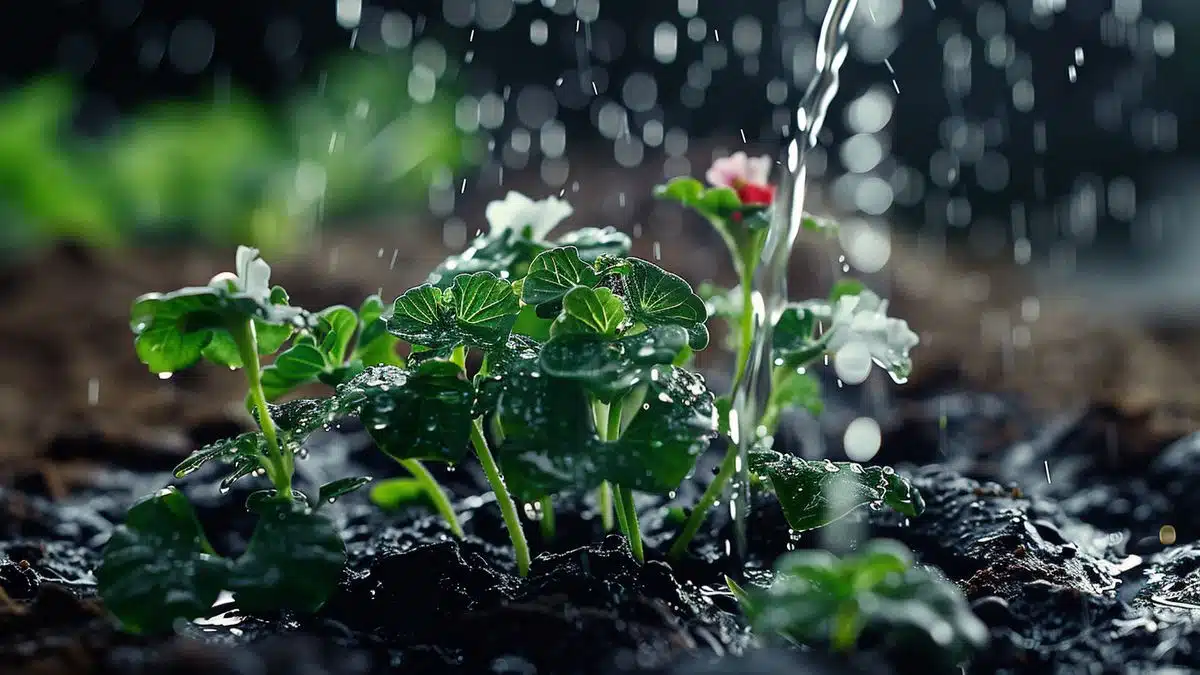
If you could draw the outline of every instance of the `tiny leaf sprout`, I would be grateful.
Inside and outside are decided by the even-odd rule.
[[[937,662],[930,665],[940,669],[953,668],[987,645],[987,627],[971,612],[961,591],[951,582],[925,568],[915,565],[908,549],[894,540],[870,541],[863,551],[840,559],[825,551],[801,551],[788,554],[775,563],[775,579],[767,588],[744,589],[730,579],[726,581],[756,633],[766,638],[777,636],[789,642],[812,646],[824,645],[835,651],[848,652],[856,648],[879,646],[906,651]]]
[[[840,378],[852,384],[864,381],[875,363],[887,371],[895,382],[905,382],[911,369],[910,351],[919,341],[903,320],[887,317],[887,303],[853,278],[838,279],[827,299],[790,304],[773,326],[773,368],[770,395],[754,427],[768,440],[777,430],[783,411],[798,407],[818,415],[822,409],[819,383],[809,370],[830,354]],[[654,189],[657,197],[679,203],[706,219],[724,239],[740,283],[739,288],[727,292],[707,284],[700,289],[708,312],[729,324],[729,347],[737,353],[732,392],[745,376],[753,340],[754,307],[751,283],[760,261],[775,190],[769,183],[770,157],[751,158],[740,152],[716,161],[707,173],[708,187],[692,177],[680,177]],[[812,485],[759,472],[780,463],[764,463],[764,453],[751,453],[749,470],[763,485],[773,485],[794,528],[805,529],[830,522],[820,499],[813,499]],[[718,473],[694,508],[669,554],[680,558],[737,471],[739,456],[738,443],[732,439]],[[731,423],[732,406],[728,396],[718,399],[719,427],[724,435],[737,426]],[[807,215],[802,223],[806,231],[829,233],[836,231],[836,224]],[[875,494],[876,490],[855,479],[840,484],[854,494]],[[872,498],[854,504],[891,503]],[[919,510],[918,494],[910,504]],[[800,469],[787,475],[809,475]],[[866,476],[846,470],[846,475]]]

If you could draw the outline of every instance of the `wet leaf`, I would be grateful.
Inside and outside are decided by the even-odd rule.
[[[757,449],[749,453],[749,466],[777,496],[788,524],[796,531],[806,531],[825,526],[864,506],[885,504],[909,517],[917,517],[924,509],[924,503],[918,491],[906,480],[889,467],[864,467],[855,463],[807,460],[769,450]]]
[[[703,302],[683,279],[643,260],[629,257],[630,270],[624,278],[625,292],[629,317],[650,327],[666,325],[676,325],[688,331],[690,347],[699,351],[708,345],[708,333],[704,325],[707,318],[707,311]]]
[[[215,554],[208,542],[191,506],[183,495],[174,488],[167,488],[137,502],[129,511],[125,523],[115,529],[103,552],[103,560],[95,573],[99,593],[107,609],[119,619],[126,630],[137,633],[168,632],[179,619],[191,619],[207,615],[226,583],[229,573],[229,562]]]
[[[599,440],[586,392],[577,382],[533,370],[520,371],[509,377],[501,393],[496,415],[505,435],[498,451],[509,487],[526,502],[567,489],[580,491],[595,488],[605,479],[639,491],[665,493],[676,488],[694,467],[696,456],[706,448],[715,427],[711,395],[697,376],[666,366],[654,369],[646,379],[644,402],[624,425],[624,435],[612,443]]]
[[[388,323],[388,329],[392,334],[414,344],[433,349],[448,349],[464,343],[474,346],[487,347],[503,344],[510,332],[520,310],[520,303],[510,284],[489,272],[479,272],[474,274],[457,276],[448,292],[427,284],[408,291],[396,300],[394,312]]]
[[[259,453],[266,448],[265,441],[259,432],[248,432],[232,438],[224,439],[208,445],[194,452],[176,466],[173,471],[176,478],[182,478],[200,468],[211,461],[219,461],[227,463],[234,463],[240,460],[250,460],[257,466]]]
[[[958,587],[935,572],[913,564],[912,552],[896,541],[878,540],[869,542],[862,551],[839,559],[826,551],[801,551],[788,554],[775,563],[777,576],[769,588],[744,591],[737,597],[756,634],[776,634],[806,645],[825,643],[839,651],[849,651],[867,635],[874,642],[911,645],[912,652],[924,655],[938,671],[962,662],[988,643],[988,628],[972,614],[965,598]]]
[[[581,260],[575,247],[563,247],[543,252],[534,259],[523,282],[521,292],[521,300],[527,304],[539,305],[561,301],[568,292],[577,286],[594,287],[601,279],[587,262]]]
[[[630,238],[625,234],[612,227],[598,228],[588,227],[570,232],[559,238],[557,245],[561,247],[570,246],[577,248],[580,259],[588,263],[593,263],[603,256],[614,257],[622,257],[627,255],[632,245]]]
[[[332,503],[341,497],[352,492],[356,491],[372,481],[372,477],[352,477],[335,480],[320,486],[318,499],[315,507],[319,508],[326,504]]]
[[[339,364],[345,362],[350,344],[359,328],[359,317],[351,308],[343,306],[334,306],[324,310],[319,314],[320,322],[318,332],[322,337],[320,344],[320,348],[329,364]]]
[[[772,344],[772,350],[777,363],[781,363],[783,367],[794,369],[804,367],[821,357],[825,352],[828,340],[828,333],[821,336],[816,336],[817,315],[813,310],[812,306],[796,304],[785,308],[776,324]]]
[[[433,358],[408,371],[387,367],[372,367],[337,391],[345,406],[357,406],[359,415],[365,427],[383,452],[397,459],[420,459],[459,462],[467,452],[475,393],[471,383],[463,379],[461,370],[456,364]]]
[[[574,333],[596,334],[605,337],[613,337],[617,334],[618,328],[627,320],[623,302],[608,288],[594,289],[582,285],[570,290],[562,299],[562,313],[552,327],[551,334],[556,336]]]
[[[204,357],[220,365],[241,367],[241,359],[226,327],[251,319],[255,321],[259,354],[272,354],[280,348],[295,327],[307,322],[303,310],[274,302],[284,296],[278,295],[261,299],[253,298],[226,286],[214,286],[186,288],[170,293],[153,293],[140,296],[132,305],[131,326],[135,335],[135,349],[140,359],[154,373],[169,373],[189,367]]]
[[[371,502],[382,508],[388,510],[394,510],[412,504],[428,501],[428,492],[423,482],[414,478],[394,478],[378,481],[371,489],[370,496]]]
[[[504,347],[489,350],[485,357],[484,366],[475,378],[476,400],[473,416],[477,417],[491,414],[494,410],[502,389],[509,384],[511,376],[520,371],[535,369],[541,346],[534,340],[526,336],[513,334]]]
[[[239,607],[248,611],[270,611],[283,609],[313,613],[321,607],[336,587],[346,559],[345,547],[334,524],[320,512],[300,500],[267,500],[257,505],[259,520],[244,555],[234,563],[227,585]]]
[[[687,344],[687,333],[677,326],[661,326],[643,332],[618,339],[613,339],[594,333],[570,333],[556,336],[543,346],[540,354],[541,368],[547,375],[580,381],[594,394],[606,401],[648,378],[652,367],[671,364]]]
[[[263,390],[268,400],[274,400],[305,384],[312,382],[326,369],[326,360],[321,350],[310,344],[301,342],[294,345],[279,355],[273,364],[262,369],[261,374]]]

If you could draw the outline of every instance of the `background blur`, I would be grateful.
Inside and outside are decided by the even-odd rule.
[[[482,205],[512,188],[537,197],[563,192],[577,208],[573,226],[614,224],[636,235],[639,256],[663,248],[664,264],[695,281],[715,275],[724,257],[714,237],[675,208],[655,208],[648,194],[656,182],[682,173],[701,177],[712,157],[739,149],[774,153],[812,73],[816,34],[828,0],[392,0],[204,0],[50,0],[7,6],[0,27],[0,339],[0,442],[33,447],[73,425],[110,434],[149,422],[184,426],[217,418],[203,406],[228,403],[237,381],[215,372],[216,390],[181,377],[149,389],[125,328],[130,297],[202,281],[232,263],[232,245],[249,242],[265,248],[294,296],[307,303],[355,302],[365,292],[399,293],[484,227]],[[846,222],[894,235],[893,251],[907,248],[967,271],[966,280],[920,263],[921,285],[1013,306],[985,316],[898,286],[915,298],[900,315],[959,335],[953,355],[999,325],[997,368],[1010,369],[1013,345],[1027,344],[1044,289],[1081,299],[1090,314],[1119,326],[1131,312],[1166,320],[1199,316],[1197,197],[1197,139],[1186,132],[1200,122],[1200,4],[1186,0],[860,0],[842,86],[813,165],[818,207]],[[1107,348],[1145,370],[1152,361],[1117,342],[1081,350],[1110,365]],[[1032,283],[1001,298],[997,287]],[[1005,269],[1004,283],[978,270]],[[1164,358],[1158,372],[1178,371]]]

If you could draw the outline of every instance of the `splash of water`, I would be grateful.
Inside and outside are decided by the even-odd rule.
[[[754,325],[753,340],[745,373],[734,392],[734,408],[737,412],[739,455],[730,504],[739,558],[745,558],[745,520],[748,509],[748,451],[760,437],[757,421],[769,398],[773,365],[771,328],[778,321],[787,300],[786,280],[789,260],[804,216],[808,154],[817,144],[827,111],[839,88],[839,71],[847,55],[848,47],[846,32],[857,5],[857,0],[833,0],[826,13],[820,32],[815,60],[816,74],[796,111],[795,132],[785,148],[782,164],[785,169],[777,191],[762,258],[753,280]]]

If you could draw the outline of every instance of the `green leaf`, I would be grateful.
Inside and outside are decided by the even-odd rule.
[[[535,307],[531,305],[525,305],[521,310],[513,327],[514,334],[528,337],[538,341],[543,341],[549,340],[552,326],[552,320],[538,316]]]
[[[576,248],[581,259],[586,262],[593,263],[603,256],[614,257],[622,257],[627,255],[632,246],[632,242],[628,236],[612,227],[598,228],[588,227],[567,233],[558,240],[557,245],[561,247],[571,246]]]
[[[800,372],[796,369],[781,368],[776,371],[775,379],[770,396],[772,405],[777,406],[781,409],[796,407],[804,408],[813,415],[819,415],[823,410],[823,402],[821,398],[821,389],[819,381],[808,372]]]
[[[335,526],[329,519],[301,500],[266,500],[257,505],[259,520],[244,555],[234,563],[227,587],[233,594],[239,608],[249,611],[293,610],[303,612],[316,612],[332,593],[341,577],[346,557],[345,547]]]
[[[718,187],[706,188],[699,180],[687,176],[674,178],[665,185],[656,187],[654,193],[656,197],[674,201],[692,209],[701,215],[711,220],[732,221],[736,218],[743,221],[766,210],[762,205],[744,205],[734,189],[726,187]]]
[[[552,326],[551,335],[561,335],[575,333],[588,333],[613,338],[626,319],[624,306],[620,298],[616,297],[611,290],[606,288],[594,289],[584,286],[579,286],[570,290],[562,299],[563,306],[562,313]]]
[[[629,258],[630,271],[624,278],[626,300],[629,306],[628,313],[631,319],[651,327],[666,325],[676,325],[688,331],[692,349],[702,350],[708,344],[708,333],[704,325],[707,318],[707,311],[703,302],[683,279],[646,261],[635,258]]]
[[[625,433],[613,442],[602,442],[596,432],[589,400],[579,383],[534,370],[517,371],[507,378],[512,386],[505,387],[500,395],[496,415],[505,437],[498,451],[508,485],[521,500],[530,501],[568,489],[582,491],[597,487],[604,479],[638,491],[666,493],[676,488],[694,467],[697,455],[705,449],[715,427],[711,396],[698,376],[667,366],[654,369],[644,382],[644,402],[624,425]]]
[[[475,393],[471,383],[463,379],[461,370],[455,363],[431,358],[407,372],[393,367],[371,367],[339,390],[337,396],[347,404],[357,406],[362,422],[381,450],[395,459],[420,459],[459,462],[467,452]]]
[[[99,593],[107,609],[119,619],[126,630],[136,633],[168,632],[177,620],[206,616],[224,587],[229,573],[229,562],[215,555],[187,499],[174,488],[166,488],[137,502],[129,511],[125,523],[116,528],[104,549],[102,562],[95,574]]]
[[[349,346],[359,326],[359,319],[354,310],[344,306],[333,306],[322,311],[319,315],[321,322],[319,330],[324,334],[321,344],[321,350],[326,356],[330,364],[340,364],[345,361]]]
[[[527,275],[522,282],[521,300],[527,304],[538,305],[560,301],[572,289],[577,286],[594,287],[601,279],[587,262],[581,260],[575,247],[554,248],[537,256],[531,264]]]
[[[259,432],[248,432],[232,438],[227,438],[205,446],[194,452],[176,466],[173,471],[176,478],[182,478],[195,471],[211,461],[220,461],[226,463],[234,463],[238,461],[250,460],[257,465],[260,454],[266,450],[265,440]]]
[[[316,508],[320,508],[326,504],[332,503],[341,497],[352,492],[356,491],[373,480],[368,476],[366,477],[352,477],[339,479],[325,484],[320,487]]]
[[[929,569],[914,565],[911,551],[897,542],[875,539],[858,552],[840,559],[825,551],[797,551],[777,560],[775,578],[768,588],[743,591],[742,608],[757,635],[776,634],[809,646],[825,643],[839,651],[849,651],[868,633],[874,643],[903,644],[926,659],[934,671],[951,670],[987,644],[988,628],[973,615],[959,587]]]
[[[751,450],[749,458],[750,470],[759,476],[778,498],[786,519],[794,530],[805,531],[822,527],[843,517],[862,506],[885,504],[910,517],[917,517],[924,509],[924,503],[918,491],[906,480],[889,467],[864,467],[855,463],[815,462],[769,450]]]
[[[662,326],[615,340],[597,334],[571,333],[557,335],[542,347],[540,355],[541,368],[551,376],[580,381],[594,394],[606,401],[648,378],[653,367],[671,364],[687,344],[687,332],[676,326]]]
[[[518,381],[514,376],[519,372],[535,369],[541,346],[534,340],[526,336],[513,334],[504,347],[489,350],[485,357],[483,367],[475,377],[476,399],[472,417],[488,416],[494,411],[501,392],[507,387]]]
[[[357,314],[360,322],[365,326],[372,324],[381,318],[386,311],[387,307],[381,297],[377,294],[373,294],[365,299],[360,306]]]
[[[520,303],[510,284],[489,272],[457,276],[448,292],[427,284],[408,291],[396,300],[394,312],[388,321],[388,330],[393,334],[411,343],[432,349],[449,349],[464,343],[474,346],[489,347],[504,344],[520,310]]]
[[[297,343],[278,356],[273,364],[262,369],[261,375],[263,389],[268,400],[272,401],[290,392],[297,387],[314,381],[326,368],[326,358],[318,348],[306,343]]]
[[[776,362],[782,362],[785,367],[792,369],[804,367],[821,357],[827,349],[828,335],[816,336],[817,315],[813,310],[814,305],[791,305],[785,308],[776,324],[772,342],[772,349]]]
[[[423,482],[417,479],[404,477],[406,478],[393,478],[377,482],[372,488],[370,494],[370,500],[379,507],[388,510],[394,510],[412,504],[428,501],[428,492]]]

